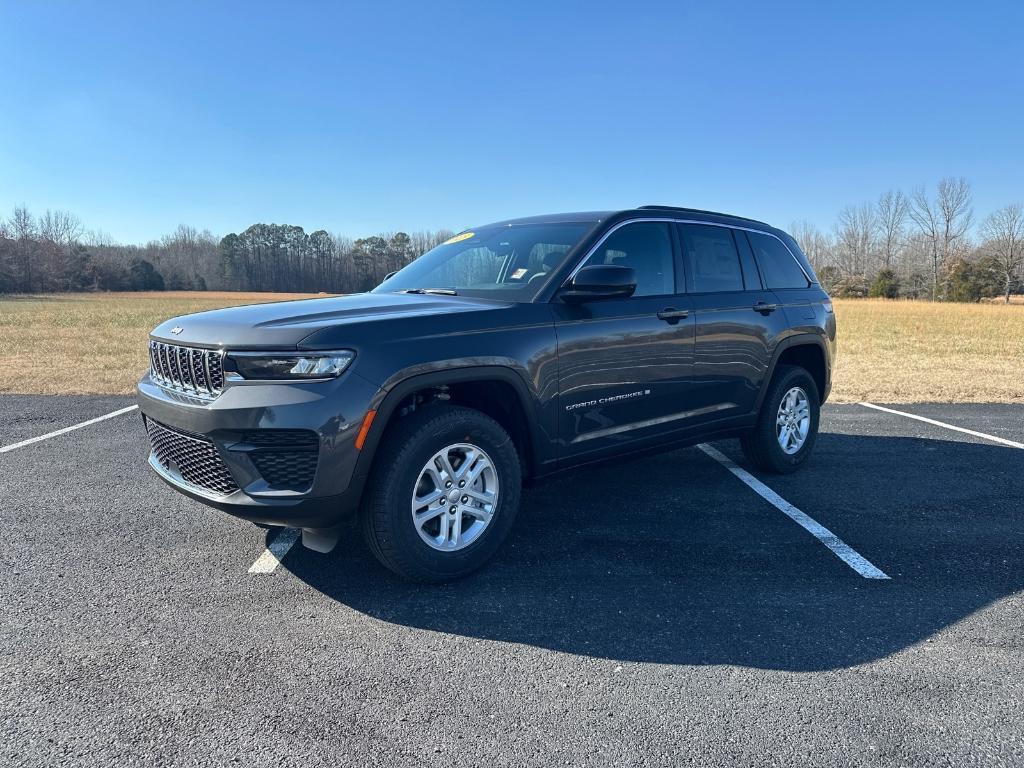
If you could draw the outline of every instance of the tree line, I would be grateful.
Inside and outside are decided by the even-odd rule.
[[[348,293],[366,290],[451,235],[451,231],[399,232],[354,239],[320,230],[307,234],[301,226],[260,223],[219,238],[184,224],[171,234],[143,245],[118,245],[102,233],[87,231],[79,218],[65,211],[48,211],[36,217],[22,205],[0,222],[0,293],[137,290],[230,290]],[[1019,204],[1005,205],[976,224],[971,187],[964,178],[945,178],[931,191],[922,186],[907,194],[897,190],[886,192],[875,201],[843,208],[829,232],[800,221],[791,230],[809,257],[825,287],[834,295],[969,301],[1024,292],[1024,208]]]
[[[382,281],[386,274],[398,269],[452,235],[451,231],[399,232],[354,239],[320,230],[307,234],[299,225],[258,224],[219,239],[209,232],[181,224],[172,234],[143,245],[119,245],[102,233],[86,231],[81,221],[68,211],[48,211],[36,217],[23,206],[15,208],[9,219],[0,219],[0,293],[31,293],[93,291],[174,290],[205,290],[350,293],[368,290]]]
[[[882,194],[876,201],[843,207],[829,233],[803,221],[793,225],[792,232],[813,264],[822,283],[833,296],[861,296],[923,298],[952,301],[971,301],[1000,296],[1007,302],[1012,294],[1024,292],[1024,206],[1012,203],[992,212],[976,225],[971,186],[964,178],[946,177],[932,190],[920,186],[907,194],[895,189]]]

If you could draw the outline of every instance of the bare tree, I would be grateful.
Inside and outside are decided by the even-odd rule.
[[[830,239],[812,224],[806,221],[799,221],[791,224],[791,233],[815,269],[819,270],[829,265],[833,257],[833,245]]]
[[[937,209],[928,196],[922,185],[913,191],[908,209],[908,216],[917,227],[922,237],[927,243],[932,276],[932,300],[938,299],[938,280],[940,260],[940,230],[939,215]]]
[[[882,269],[892,269],[905,240],[905,226],[908,209],[908,200],[900,190],[894,191],[890,190],[879,198],[876,208],[877,213],[876,222],[878,229],[878,246]]]
[[[112,247],[117,244],[113,237],[106,231],[98,229],[88,230],[83,234],[83,243],[88,246],[97,247]]]
[[[929,199],[924,187],[917,188],[911,196],[907,213],[909,217],[929,243],[933,282],[932,289],[933,299],[938,298],[938,287],[940,268],[945,266],[954,251],[965,245],[966,236],[973,220],[970,185],[964,178],[946,177],[938,183],[936,200]]]
[[[848,277],[863,278],[867,273],[876,251],[876,239],[877,219],[873,206],[867,203],[859,206],[848,206],[840,211],[836,231],[836,250],[837,266]]]
[[[166,270],[166,276],[171,276],[174,287],[188,289],[205,288],[216,278],[211,268],[215,261],[218,248],[218,240],[207,230],[200,231],[194,227],[180,223],[175,232],[162,238],[156,246],[154,255],[155,263],[161,263]]]
[[[14,261],[14,243],[11,230],[5,220],[0,219],[0,293],[10,292],[16,289],[16,267]]]
[[[9,221],[9,228],[15,243],[14,248],[15,263],[20,272],[20,289],[29,292],[33,290],[35,281],[35,255],[34,241],[38,231],[35,218],[28,210],[26,206],[22,205],[15,208]]]
[[[30,239],[35,237],[38,231],[35,218],[29,211],[25,205],[14,207],[12,215],[9,221],[9,228],[12,234],[15,239]]]
[[[80,284],[82,269],[75,256],[77,247],[84,230],[82,223],[78,217],[67,211],[47,209],[37,220],[39,242],[35,244],[36,258],[38,262],[38,290],[69,290]]]
[[[972,194],[969,183],[963,177],[957,178],[946,177],[939,182],[937,190],[937,201],[942,227],[942,235],[943,257],[948,259],[956,250],[966,250],[966,237],[973,222]]]
[[[1011,204],[994,212],[986,218],[981,228],[982,235],[985,240],[984,248],[995,260],[1001,268],[1005,282],[1004,300],[1008,304],[1010,300],[1011,288],[1024,262],[1024,208],[1019,204]]]
[[[63,247],[69,247],[81,237],[84,231],[81,221],[72,213],[65,211],[48,209],[38,220],[38,230],[41,237]]]

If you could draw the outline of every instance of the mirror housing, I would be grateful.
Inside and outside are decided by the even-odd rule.
[[[594,300],[629,297],[635,292],[637,285],[635,272],[632,268],[618,265],[590,265],[582,268],[568,281],[563,286],[559,294],[563,301],[571,303],[579,303]]]

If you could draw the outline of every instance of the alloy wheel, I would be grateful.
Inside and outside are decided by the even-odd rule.
[[[467,443],[457,443],[448,446],[434,454],[421,470],[414,489],[411,504],[413,523],[422,540],[436,550],[448,552],[458,551],[470,545],[480,537],[491,522],[498,500],[499,489],[497,472],[490,457],[480,447]]]
[[[792,455],[798,452],[805,444],[810,431],[810,404],[808,396],[803,388],[797,386],[790,389],[782,398],[778,411],[776,425],[776,433],[778,442],[784,453]]]

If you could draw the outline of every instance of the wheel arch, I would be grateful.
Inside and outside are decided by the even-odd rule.
[[[401,418],[403,407],[416,407],[414,399],[420,393],[445,393],[450,402],[476,408],[495,419],[509,433],[521,455],[524,479],[537,475],[537,458],[541,437],[535,398],[521,375],[511,368],[497,365],[459,367],[409,376],[382,391],[370,406],[375,414],[358,456],[352,482],[357,488],[360,496],[381,443],[388,430]],[[499,405],[504,397],[504,406]]]
[[[806,369],[815,381],[819,391],[820,402],[825,403],[831,388],[831,375],[829,353],[824,339],[818,335],[811,333],[793,335],[781,341],[774,352],[768,373],[762,385],[757,402],[757,410],[759,411],[779,365],[797,365]]]

